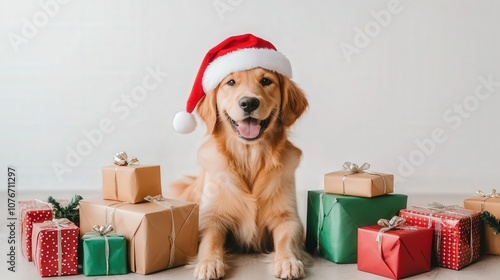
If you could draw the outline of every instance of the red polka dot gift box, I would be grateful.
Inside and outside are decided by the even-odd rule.
[[[458,270],[470,264],[478,259],[480,255],[481,233],[481,227],[480,212],[463,208],[455,205],[451,206],[444,206],[438,203],[433,203],[426,207],[420,206],[413,206],[400,210],[399,216],[405,219],[407,224],[422,227],[434,228],[433,249],[433,263],[441,267]]]
[[[35,223],[39,223],[47,220],[51,220],[53,216],[52,210],[47,203],[37,200],[32,200],[28,201],[19,201],[19,209],[20,231],[21,253],[28,261],[32,261],[32,246],[31,241],[33,225]]]
[[[74,275],[78,274],[78,254],[77,250],[78,246],[79,230],[77,226],[67,219],[56,219],[52,220],[33,224],[32,242],[33,246],[32,249],[33,261],[41,277],[55,276]]]

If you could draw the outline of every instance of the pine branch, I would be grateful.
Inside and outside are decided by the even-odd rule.
[[[59,202],[55,200],[52,196],[49,196],[48,199],[48,204],[49,202],[52,206],[53,214],[55,218],[59,218],[62,214],[63,213],[63,209]]]
[[[67,218],[78,226],[79,226],[79,201],[83,198],[79,195],[75,195],[67,206],[63,208],[53,197],[49,196],[48,201],[50,203],[53,205],[54,217],[58,219],[63,218]]]
[[[481,214],[481,218],[487,225],[491,227],[494,235],[498,234],[500,231],[500,220],[498,219],[488,211],[483,211]]]

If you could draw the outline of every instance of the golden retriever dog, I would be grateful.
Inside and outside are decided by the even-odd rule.
[[[208,139],[198,151],[198,161],[202,168],[198,177],[188,177],[171,185],[169,197],[197,202],[200,206],[200,244],[194,272],[195,279],[219,279],[225,276],[226,263],[225,258],[226,249],[241,252],[259,252],[266,253],[274,251],[274,276],[283,279],[296,279],[305,277],[304,264],[310,258],[304,250],[303,240],[304,230],[298,215],[297,208],[294,174],[303,153],[287,139],[289,129],[308,107],[308,103],[302,90],[290,79],[280,74],[257,67],[253,69],[231,73],[220,82],[217,87],[201,99],[196,108],[198,114],[205,123],[208,131]]]

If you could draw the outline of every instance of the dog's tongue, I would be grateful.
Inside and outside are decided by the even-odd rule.
[[[260,132],[261,127],[257,120],[252,118],[248,118],[241,121],[237,122],[237,128],[241,136],[248,139],[252,139],[258,136]]]

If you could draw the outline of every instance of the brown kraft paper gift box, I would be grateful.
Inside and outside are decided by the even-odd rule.
[[[326,193],[356,196],[363,197],[374,197],[394,192],[394,175],[381,173],[372,174],[368,173],[353,173],[349,171],[335,171],[324,175],[324,189]],[[385,181],[385,193],[384,190],[384,179]],[[345,175],[345,181],[343,180]]]
[[[115,232],[125,236],[128,244],[129,266],[131,271],[144,275],[186,264],[189,259],[196,256],[198,244],[198,207],[195,203],[177,200],[166,199],[165,202],[171,205],[171,209],[157,204],[148,202],[131,204],[97,198],[80,200],[80,234],[91,231],[94,225],[103,225],[110,223],[114,226]],[[175,235],[172,234],[172,213],[174,218]],[[172,247],[174,254],[170,255]],[[171,240],[174,241],[172,246]]]
[[[464,208],[483,212],[484,211],[488,211],[498,219],[500,218],[500,196],[496,197],[491,197],[486,195],[484,196],[475,196],[464,199]],[[492,229],[488,224],[484,224],[483,232],[481,237],[482,241],[481,247],[485,253],[497,255],[500,255],[500,234],[494,234]]]
[[[149,196],[162,195],[161,186],[161,182],[160,165],[129,166],[115,166],[107,166],[102,168],[102,194],[104,199],[107,199],[119,201],[125,201],[131,203],[136,203],[144,201],[144,197]]]

